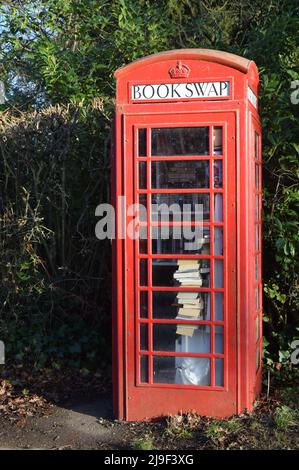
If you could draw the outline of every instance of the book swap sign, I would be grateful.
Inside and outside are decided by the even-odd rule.
[[[135,102],[146,101],[172,100],[207,99],[213,99],[230,98],[230,80],[225,81],[217,81],[174,83],[163,83],[141,84],[131,84],[131,100]]]

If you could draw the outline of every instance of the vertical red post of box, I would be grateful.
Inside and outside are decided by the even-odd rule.
[[[225,52],[201,49],[186,49],[165,52],[145,57],[115,71],[117,89],[112,176],[113,203],[116,209],[116,229],[123,217],[126,233],[124,237],[118,235],[113,244],[113,377],[114,411],[117,418],[128,420],[142,420],[193,410],[203,415],[225,417],[251,409],[261,387],[262,302],[261,253],[261,128],[258,110],[258,71],[253,61]],[[133,218],[139,229],[139,237],[132,236]],[[117,203],[125,196],[125,204]]]

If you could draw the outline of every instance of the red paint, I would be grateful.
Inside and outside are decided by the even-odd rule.
[[[213,255],[214,240],[211,235],[209,254],[152,254],[150,242],[147,253],[139,253],[138,241],[117,239],[113,244],[113,363],[114,409],[116,417],[127,420],[143,420],[169,414],[194,410],[203,415],[223,417],[251,409],[261,386],[261,365],[256,373],[256,349],[262,348],[261,319],[261,248],[255,246],[255,234],[258,230],[261,239],[260,211],[261,207],[261,182],[255,190],[255,164],[261,175],[261,130],[258,112],[248,99],[247,86],[258,96],[258,75],[256,65],[252,61],[224,52],[199,49],[190,49],[166,52],[143,58],[116,71],[117,87],[115,127],[115,149],[112,179],[113,202],[116,206],[117,196],[126,196],[126,204],[138,203],[138,195],[145,195],[149,207],[151,194],[210,193],[210,221],[205,221],[204,226],[209,226],[212,235],[215,227],[224,227],[223,255]],[[191,357],[205,357],[210,359],[210,385],[193,385],[154,383],[153,358],[167,356],[180,357],[191,353],[154,351],[152,325],[177,323],[176,319],[153,318],[151,298],[155,291],[164,292],[178,291],[209,292],[211,296],[210,319],[196,321],[196,325],[209,325],[213,332],[216,325],[224,328],[224,354],[215,351],[214,335],[211,335],[210,353],[193,353]],[[171,162],[179,159],[173,156],[165,157],[151,156],[150,132],[152,128],[174,127],[194,127],[209,126],[209,138],[212,142],[213,125],[223,127],[223,152],[221,156],[213,155],[210,147],[209,155],[179,157],[180,161],[209,161],[209,188],[151,189],[150,166],[153,161]],[[173,258],[186,259],[206,259],[210,261],[210,287],[187,287],[153,286],[152,281],[152,260]],[[131,101],[131,84],[170,84],[229,81],[230,85],[229,96],[177,100]],[[223,260],[224,266],[224,288],[214,288],[213,259]],[[212,197],[215,193],[223,194],[223,222],[214,222]],[[215,321],[214,292],[224,292],[224,319]],[[138,158],[137,133],[140,128],[147,130],[146,156]],[[215,385],[215,362],[217,358],[224,359],[224,385]],[[139,295],[141,291],[148,292],[148,318],[139,317]],[[147,167],[146,189],[138,188],[138,162],[144,162]],[[146,351],[140,351],[139,328],[141,324],[148,325],[148,347]],[[141,383],[139,360],[141,356],[148,357],[148,383]],[[147,259],[148,285],[139,285],[139,262]],[[223,189],[218,184],[219,171],[215,171],[215,187],[212,188],[214,163],[223,160]],[[259,259],[258,278],[255,281],[255,256]],[[255,218],[255,195],[259,199],[258,218]],[[255,157],[255,131],[258,135],[257,152]],[[256,325],[259,321],[260,335],[256,340]],[[255,289],[258,289],[259,305],[255,303]],[[152,227],[162,222],[151,222]],[[150,222],[146,233],[150,234]],[[191,323],[180,320],[180,324]]]

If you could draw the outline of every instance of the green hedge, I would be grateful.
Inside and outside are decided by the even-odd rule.
[[[111,279],[110,258],[110,245],[108,241],[98,241],[94,235],[95,218],[94,213],[97,204],[109,200],[110,132],[110,123],[96,105],[83,108],[71,106],[54,106],[35,113],[30,112],[13,115],[9,113],[0,113],[0,137],[1,153],[0,157],[1,231],[0,246],[1,252],[0,271],[1,279],[0,302],[0,337],[5,341],[7,358],[13,362],[15,358],[20,362],[39,368],[49,364],[85,367],[95,366],[99,359],[109,359],[110,335],[110,283]]]

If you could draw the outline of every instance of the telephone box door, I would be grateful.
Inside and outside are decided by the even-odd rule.
[[[127,211],[127,228],[134,232],[139,229],[139,240],[127,234],[125,245],[125,285],[126,297],[124,325],[125,331],[125,372],[124,396],[125,420],[141,420],[167,414],[195,410],[202,415],[229,416],[237,411],[236,304],[236,205],[235,116],[233,112],[202,113],[197,110],[190,113],[124,115],[124,185],[127,209],[133,204],[141,204]],[[137,213],[138,225],[134,225]]]

